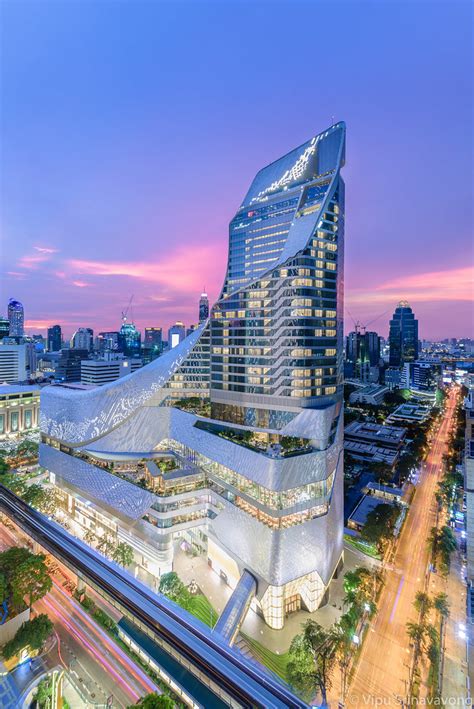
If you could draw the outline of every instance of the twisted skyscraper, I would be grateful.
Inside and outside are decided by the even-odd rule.
[[[246,569],[255,578],[257,589],[253,608],[273,627],[282,628],[286,615],[302,607],[312,612],[323,602],[330,582],[343,558],[343,508],[342,403],[344,184],[339,171],[344,164],[345,126],[339,122],[259,172],[230,225],[228,267],[222,291],[206,322],[172,350],[134,374],[94,391],[49,387],[42,396],[42,464],[54,473],[56,484],[81,495],[128,519],[127,540],[133,544],[132,526],[152,530],[157,540],[155,562],[158,574],[172,567],[174,542],[184,536],[206,552],[210,566],[233,588]],[[176,467],[171,474],[163,472],[153,495],[129,483],[125,493],[105,478],[113,475],[96,466],[97,461],[144,460],[161,456],[172,458]],[[194,410],[185,404],[198,396],[204,405]]]

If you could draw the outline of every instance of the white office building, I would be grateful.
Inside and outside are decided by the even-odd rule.
[[[28,379],[28,360],[27,345],[23,344],[19,345],[15,344],[0,344],[0,384],[20,382],[24,381]]]
[[[83,360],[81,363],[81,383],[91,385],[100,386],[116,380],[133,372],[142,367],[142,361],[139,359],[125,359],[116,357],[113,359],[105,360]]]

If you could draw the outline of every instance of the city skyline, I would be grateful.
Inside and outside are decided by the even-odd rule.
[[[157,324],[166,329],[177,320],[197,322],[196,304],[204,282],[212,305],[217,299],[225,268],[227,216],[238,208],[235,197],[256,171],[299,141],[344,117],[350,128],[347,177],[352,187],[347,207],[346,294],[345,332],[352,330],[352,318],[387,336],[389,316],[398,300],[408,300],[418,313],[421,339],[470,336],[472,285],[469,197],[471,103],[469,77],[455,70],[466,63],[469,45],[467,5],[432,5],[427,15],[421,3],[408,6],[392,3],[372,10],[358,34],[352,31],[358,8],[348,4],[337,22],[344,51],[331,53],[331,37],[319,37],[321,76],[330,65],[334,81],[322,106],[317,92],[304,92],[305,111],[294,111],[296,98],[278,102],[278,117],[275,121],[277,83],[290,83],[302,59],[309,61],[311,17],[322,23],[333,15],[330,5],[304,6],[308,19],[296,52],[285,51],[285,61],[276,74],[270,66],[278,60],[274,46],[294,46],[286,34],[286,14],[277,6],[270,16],[258,2],[239,51],[229,51],[240,37],[235,22],[237,4],[188,6],[182,17],[172,5],[144,6],[139,14],[122,4],[109,14],[99,3],[86,9],[56,6],[22,3],[1,7],[6,32],[2,60],[5,104],[15,108],[4,115],[2,303],[12,297],[25,304],[28,334],[60,322],[66,336],[82,325],[98,331],[120,328],[120,312],[134,293],[135,324],[141,329]],[[458,179],[443,182],[443,198],[433,210],[433,196],[439,192],[439,166]],[[181,210],[178,186],[184,169],[188,178],[187,210]],[[256,114],[238,108],[243,95],[247,105],[257,104]],[[32,25],[21,22],[27,5]],[[62,43],[72,43],[73,52],[62,53]],[[395,51],[403,38],[404,54]],[[442,32],[443,45],[432,40]],[[219,72],[208,71],[219,60]],[[400,62],[411,70],[399,73]],[[128,52],[117,52],[122,41]],[[448,130],[449,141],[438,140]],[[450,222],[448,247],[445,225]],[[452,214],[453,199],[460,205]],[[192,67],[190,57],[200,57]]]

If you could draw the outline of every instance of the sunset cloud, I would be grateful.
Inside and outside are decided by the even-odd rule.
[[[33,248],[37,251],[43,254],[51,254],[58,253],[59,250],[54,248],[38,246],[34,246]]]
[[[51,327],[54,321],[50,320],[32,319],[27,319],[24,324],[25,330],[34,330],[35,332],[39,330],[45,330],[50,327]]]
[[[83,281],[77,280],[76,280],[71,283],[76,287],[83,288],[92,286],[90,285],[92,284]]]
[[[58,253],[58,249],[42,246],[33,246],[33,253],[26,254],[19,259],[17,263],[17,266],[23,269],[30,270],[37,270],[41,264],[50,261],[54,254]]]
[[[29,254],[25,255],[19,259],[17,263],[18,267],[28,270],[34,270],[38,268],[40,264],[49,260],[49,255],[43,254],[37,253],[39,254]]]
[[[378,303],[383,304],[397,301],[401,299],[406,299],[414,303],[418,302],[463,301],[472,301],[474,297],[474,267],[467,267],[441,271],[436,271],[409,275],[396,278],[380,284],[369,291],[360,288],[348,289],[347,294],[347,303]]]
[[[125,277],[172,288],[172,289],[190,293],[202,288],[204,283],[216,281],[216,262],[225,264],[225,248],[220,249],[218,254],[213,244],[193,248],[191,252],[187,249],[179,248],[155,261],[151,260],[147,262],[133,261],[106,261],[71,259],[66,262],[67,266],[73,274],[80,276],[105,277]],[[155,296],[161,298],[165,296]]]

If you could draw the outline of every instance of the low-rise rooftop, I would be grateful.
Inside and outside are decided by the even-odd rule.
[[[383,462],[392,467],[396,462],[399,454],[398,450],[390,448],[378,446],[370,443],[346,440],[344,443],[344,449],[356,459],[366,461],[370,463],[375,462]]]
[[[387,422],[402,420],[410,422],[424,422],[428,417],[430,412],[429,408],[418,404],[408,403],[404,403],[397,407],[387,418]]]
[[[402,427],[397,427],[384,425],[362,421],[353,421],[345,427],[344,434],[346,439],[361,440],[371,442],[380,445],[388,446],[394,448],[398,448],[402,443],[405,437],[406,429]]]
[[[361,500],[353,511],[348,520],[348,526],[360,529],[365,525],[368,515],[379,505],[384,504],[395,505],[394,501],[387,499],[381,500],[381,498],[374,495],[365,495]]]
[[[40,390],[39,386],[35,384],[27,385],[22,385],[8,384],[0,384],[0,398],[12,395],[30,393],[39,394]]]

